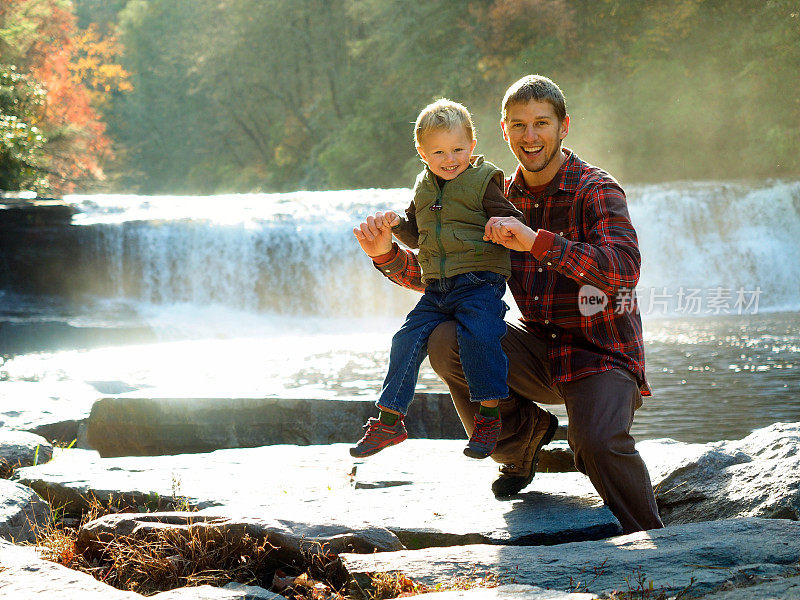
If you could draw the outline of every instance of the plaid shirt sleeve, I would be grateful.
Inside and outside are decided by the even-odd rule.
[[[621,289],[634,289],[639,279],[640,265],[640,256],[636,234],[630,219],[623,190],[614,182],[606,181],[601,184],[591,186],[584,193],[582,220],[582,229],[588,242],[573,241],[546,230],[539,230],[537,237],[531,252],[534,256],[561,274],[582,284],[591,284],[611,296]]]
[[[403,287],[422,292],[425,288],[421,279],[421,270],[416,255],[409,250],[402,249],[394,242],[392,252],[373,260],[373,265],[385,276],[393,282]]]

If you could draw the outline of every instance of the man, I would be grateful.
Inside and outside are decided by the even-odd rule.
[[[629,432],[635,410],[641,405],[641,395],[651,395],[645,377],[641,321],[635,306],[633,291],[639,278],[640,258],[637,239],[629,217],[624,192],[609,174],[584,162],[561,144],[570,127],[563,94],[555,83],[543,76],[527,76],[512,84],[502,101],[502,134],[519,163],[516,173],[506,181],[506,196],[524,214],[527,225],[506,217],[493,217],[486,225],[484,238],[512,249],[512,273],[509,284],[522,315],[521,324],[509,324],[502,346],[509,359],[508,382],[512,397],[500,404],[502,431],[492,459],[502,463],[500,476],[491,486],[499,499],[519,492],[533,479],[539,449],[552,439],[558,420],[536,404],[565,404],[569,420],[568,439],[578,470],[587,475],[598,492],[620,522],[625,533],[662,527],[648,473]],[[467,433],[471,434],[474,410],[459,361],[454,322],[439,325],[427,342],[431,365],[448,386]],[[400,250],[370,216],[355,232],[362,247],[382,273],[400,285],[420,290],[419,267],[412,252]]]

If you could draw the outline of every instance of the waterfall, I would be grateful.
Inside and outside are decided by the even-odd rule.
[[[209,197],[71,196],[67,198],[80,212],[75,218],[80,244],[92,250],[83,253],[84,269],[94,273],[88,292],[101,296],[159,305],[186,304],[201,307],[216,305],[244,311],[296,315],[351,316],[402,314],[413,304],[415,294],[389,284],[362,254],[351,230],[366,215],[389,208],[402,212],[411,197],[408,189],[268,194],[225,195]],[[695,289],[706,304],[695,306],[702,315],[719,311],[720,298],[727,294],[731,311],[738,292],[758,292],[758,310],[800,310],[800,203],[800,182],[766,181],[753,183],[733,182],[675,183],[628,187],[629,206],[644,260],[638,292],[643,313],[681,312],[680,299]]]

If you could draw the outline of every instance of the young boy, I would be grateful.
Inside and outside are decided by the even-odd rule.
[[[366,433],[350,451],[353,457],[367,457],[408,438],[403,419],[412,400],[421,362],[427,354],[427,339],[435,327],[446,320],[456,320],[460,357],[472,401],[481,405],[474,419],[475,428],[464,453],[472,458],[485,458],[494,451],[501,427],[498,402],[508,397],[507,361],[500,342],[506,331],[504,317],[507,307],[502,299],[510,272],[509,250],[484,240],[485,223],[493,216],[514,216],[522,221],[523,215],[503,195],[503,172],[480,156],[471,156],[476,144],[471,117],[465,106],[442,98],[421,110],[415,125],[415,145],[425,167],[416,180],[413,199],[404,219],[390,211],[376,218],[376,225],[382,229],[390,228],[396,238],[411,248],[418,248],[425,293],[392,340],[389,368],[377,405],[380,410],[379,418],[370,418],[365,426]]]

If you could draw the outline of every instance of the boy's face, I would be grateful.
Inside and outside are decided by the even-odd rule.
[[[476,140],[470,138],[463,127],[458,127],[451,130],[434,130],[425,134],[417,147],[417,151],[433,173],[444,180],[452,180],[468,168],[470,156],[476,145]]]

